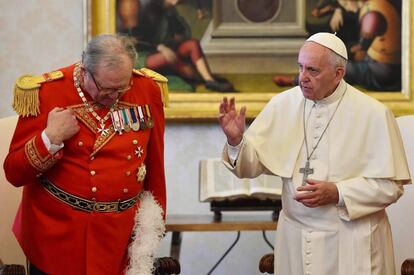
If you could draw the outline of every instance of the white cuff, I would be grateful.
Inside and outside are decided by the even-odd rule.
[[[339,199],[338,200],[337,206],[340,207],[344,207],[345,205],[344,199],[341,193],[339,188],[337,188],[338,192]]]
[[[338,193],[339,197],[338,202],[336,205],[338,208],[338,214],[340,218],[346,221],[350,221],[351,220],[349,215],[348,210],[345,203],[343,195],[341,193],[339,187],[338,189]]]
[[[241,148],[243,144],[244,138],[243,138],[241,142],[238,145],[234,146],[230,145],[227,141],[227,145],[228,149],[227,152],[230,162],[230,163],[235,164],[240,152]]]
[[[43,142],[45,146],[49,152],[49,153],[53,155],[55,154],[64,147],[64,143],[63,142],[59,145],[51,144],[50,140],[47,136],[45,132],[45,130],[43,130],[41,134],[41,137]]]

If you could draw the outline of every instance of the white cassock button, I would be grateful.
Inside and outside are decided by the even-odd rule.
[[[79,141],[78,144],[79,147],[82,147],[83,146],[83,142],[81,141]]]
[[[124,189],[123,190],[124,193],[128,193],[129,190],[126,188]]]
[[[126,174],[126,176],[130,176],[131,175],[131,171],[127,171]]]
[[[135,145],[139,143],[138,142],[137,140],[133,140],[133,142],[131,142]]]
[[[91,191],[95,193],[97,191],[97,187],[92,187]]]
[[[127,155],[127,159],[130,160],[132,159],[132,156],[131,155]]]
[[[93,169],[91,172],[90,170],[90,175],[92,176],[96,175],[96,173]]]

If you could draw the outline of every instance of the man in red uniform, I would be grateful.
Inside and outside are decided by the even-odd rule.
[[[139,195],[145,190],[150,191],[165,215],[166,199],[164,165],[164,118],[161,88],[166,79],[154,72],[132,70],[137,55],[132,42],[123,36],[101,35],[91,39],[83,55],[81,62],[41,76],[23,76],[17,81],[13,106],[20,116],[4,165],[5,174],[9,182],[18,187],[23,186],[23,197],[14,223],[13,230],[30,263],[31,274],[123,274],[128,261],[127,253],[134,225],[134,217],[140,205]]]

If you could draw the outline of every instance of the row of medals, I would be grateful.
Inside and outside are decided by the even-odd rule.
[[[146,104],[142,106],[133,106],[112,111],[110,115],[115,132],[121,135],[124,132],[144,130],[148,128],[153,128],[154,124],[151,116],[150,105]]]

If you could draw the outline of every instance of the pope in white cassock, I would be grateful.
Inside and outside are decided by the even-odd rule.
[[[408,182],[409,174],[400,134],[393,114],[384,105],[347,84],[343,79],[347,60],[347,51],[342,41],[333,34],[319,33],[310,37],[301,48],[298,56],[299,72],[299,86],[274,96],[245,132],[245,106],[237,113],[234,99],[224,98],[220,106],[219,122],[227,138],[223,156],[224,163],[238,177],[253,178],[263,173],[277,175],[283,179],[282,203],[283,207],[279,217],[275,253],[275,274],[280,275],[314,274],[319,275],[364,275],[375,274],[388,275],[395,274],[395,269],[391,229],[385,210],[387,206],[397,201],[403,193],[402,185]]]

